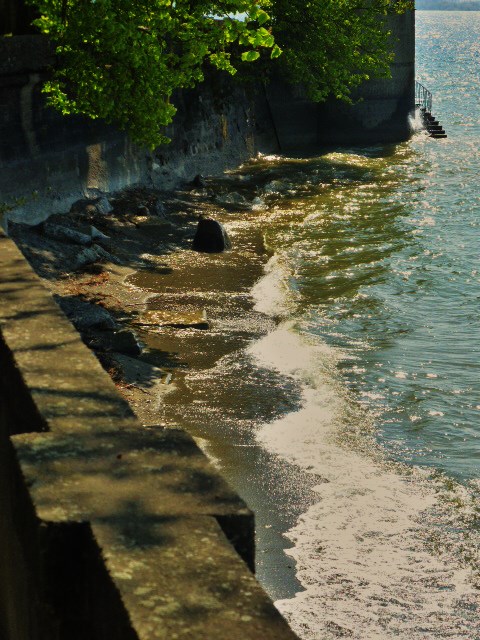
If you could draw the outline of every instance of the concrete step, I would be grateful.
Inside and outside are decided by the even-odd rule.
[[[446,138],[447,134],[440,123],[430,112],[425,109],[421,109],[421,113],[423,122],[425,128],[432,138]]]

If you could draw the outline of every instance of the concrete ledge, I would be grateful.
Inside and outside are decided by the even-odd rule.
[[[85,346],[11,240],[0,235],[0,550],[0,628],[3,640],[152,640],[158,638],[246,638],[294,640],[294,635],[249,571],[254,565],[254,515],[217,472],[189,435],[181,430],[141,426],[91,352]]]

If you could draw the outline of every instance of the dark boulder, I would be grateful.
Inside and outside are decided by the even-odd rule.
[[[115,352],[134,357],[141,356],[142,348],[138,341],[134,332],[123,328],[117,331],[98,331],[81,334],[84,341],[91,349],[100,352]]]
[[[105,334],[108,349],[123,354],[135,357],[141,355],[142,349],[138,341],[134,332],[127,329],[119,329],[121,330],[109,334]]]
[[[199,221],[194,239],[192,248],[196,251],[210,253],[217,253],[221,252],[232,247],[226,231],[222,224],[210,218],[204,218]]]
[[[149,216],[150,214],[150,210],[145,204],[141,204],[137,207],[136,211],[137,215]]]
[[[205,188],[206,186],[206,181],[204,177],[200,174],[197,174],[194,178],[191,183],[192,186],[196,188]]]
[[[67,317],[69,318],[76,328],[80,332],[96,329],[107,331],[114,331],[117,327],[116,323],[108,311],[102,307],[88,302],[74,296],[63,296],[55,295],[55,300]]]

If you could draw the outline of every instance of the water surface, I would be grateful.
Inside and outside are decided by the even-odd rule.
[[[199,257],[193,281],[180,272],[192,268],[179,258],[177,290],[207,306],[213,327],[202,339],[196,333],[168,343],[186,365],[177,392],[162,410],[166,422],[179,422],[204,439],[226,475],[257,512],[259,576],[299,635],[304,639],[354,638],[360,640],[397,639],[480,639],[478,573],[479,566],[480,342],[480,190],[479,44],[480,12],[417,12],[417,78],[434,93],[434,112],[449,134],[446,140],[434,140],[419,130],[407,144],[341,149],[310,159],[260,158],[210,185],[216,195],[236,192],[243,208],[227,207],[222,218],[233,236],[235,250],[214,262]]]

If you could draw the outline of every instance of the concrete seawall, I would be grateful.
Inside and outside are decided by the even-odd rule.
[[[180,92],[173,98],[178,110],[174,123],[165,131],[172,141],[151,153],[132,144],[125,134],[103,123],[79,117],[63,117],[52,109],[46,108],[41,86],[54,59],[48,43],[41,36],[27,35],[0,39],[0,204],[9,206],[8,218],[18,222],[39,223],[53,213],[67,212],[74,201],[103,192],[111,192],[137,183],[162,189],[170,189],[182,181],[193,179],[196,174],[220,173],[252,157],[261,146],[266,151],[279,151],[269,119],[263,91],[259,99],[247,94],[245,88],[237,86],[228,75],[210,76],[196,89]]]
[[[368,145],[378,143],[393,143],[407,140],[411,134],[408,116],[414,111],[415,63],[415,24],[414,11],[401,15],[389,17],[387,27],[391,32],[395,58],[391,68],[391,78],[371,80],[365,83],[352,94],[353,105],[334,99],[319,104],[311,102],[300,87],[291,87],[279,77],[267,87],[270,109],[282,153],[311,153],[323,145]]]
[[[254,549],[254,515],[212,467],[190,436],[181,430],[141,426],[122,397],[11,240],[0,235],[0,455],[0,636],[5,640],[88,640],[180,638],[247,638],[292,640],[296,638],[253,577]]]
[[[0,213],[12,220],[37,224],[53,213],[66,212],[75,200],[137,184],[169,189],[197,174],[217,174],[239,165],[257,152],[299,155],[319,152],[328,145],[406,141],[410,134],[408,116],[414,108],[414,12],[403,15],[392,17],[390,23],[395,51],[391,80],[370,80],[354,94],[354,106],[334,100],[319,105],[306,99],[301,87],[288,86],[281,78],[274,78],[265,88],[261,82],[254,86],[243,87],[224,74],[211,74],[196,89],[179,92],[172,101],[179,108],[175,119],[166,132],[173,141],[151,153],[132,144],[126,135],[103,123],[78,117],[63,117],[47,107],[40,87],[55,59],[45,38],[29,35],[0,38]]]

